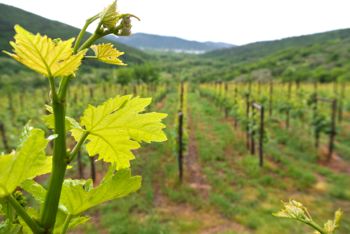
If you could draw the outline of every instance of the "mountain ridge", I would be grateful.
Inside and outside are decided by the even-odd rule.
[[[259,57],[263,57],[276,52],[286,49],[294,47],[301,47],[308,46],[313,44],[322,43],[333,40],[343,40],[350,37],[350,28],[346,28],[344,29],[339,29],[335,30],[303,35],[290,37],[274,40],[260,41],[247,44],[227,49],[221,49],[212,51],[204,54],[203,57],[209,57],[219,59],[228,59],[232,62],[237,62],[248,61],[255,58]]]
[[[225,48],[234,47],[234,45],[228,43],[218,42],[210,42],[212,41],[201,42],[193,40],[187,40],[179,37],[173,36],[167,36],[145,33],[135,33],[128,37],[118,37],[111,35],[108,38],[111,40],[131,46],[140,49],[147,50],[170,51],[190,53],[203,53],[221,48]]]

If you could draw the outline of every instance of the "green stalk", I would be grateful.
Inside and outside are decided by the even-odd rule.
[[[43,233],[48,234],[53,232],[56,219],[62,187],[67,166],[66,134],[65,123],[66,94],[71,76],[62,78],[59,87],[58,92],[56,92],[54,83],[52,78],[49,78],[52,96],[53,114],[54,114],[55,128],[54,133],[58,136],[54,140],[53,160],[52,167],[52,172],[49,183],[48,191],[45,200],[41,217],[41,223],[45,230]],[[74,47],[74,53],[90,47],[96,40],[106,35],[105,33],[99,34],[95,33],[91,36],[77,49],[89,24],[98,18],[98,14],[87,21],[80,33]],[[78,145],[79,148],[86,138],[87,134]]]
[[[87,132],[86,130],[84,133],[79,140],[79,141],[74,147],[68,156],[68,162],[69,164],[72,160],[73,161],[81,147],[84,142],[89,134],[88,130]]]
[[[81,41],[89,25],[93,22],[99,18],[99,14],[98,14],[93,17],[92,17],[87,20],[86,21],[78,36],[76,41],[74,45],[73,53],[76,53],[77,52]]]
[[[63,77],[61,81],[59,86],[57,95],[59,99],[65,99],[66,97],[68,86],[68,84],[70,80],[73,76],[71,75],[72,76]]]
[[[7,199],[11,206],[15,209],[17,214],[23,219],[26,224],[30,227],[34,234],[35,233],[43,233],[43,230],[36,221],[31,218],[25,210],[17,201],[12,195],[11,195],[7,197]]]
[[[79,47],[81,41],[88,27],[91,23],[89,20],[87,20],[84,26],[81,30],[74,45],[73,52],[74,53],[76,53]]]
[[[80,32],[77,40],[74,47],[73,53],[75,54],[80,51],[84,49],[89,48],[95,41],[104,36],[108,34],[105,33],[100,35],[96,33],[95,33],[88,38],[79,49],[77,49],[87,28],[93,21],[95,21],[97,16],[95,16],[89,19],[84,26],[84,27]],[[65,98],[69,82],[72,77],[73,76],[69,76],[67,77],[63,77],[59,87],[58,94],[58,98],[61,98],[59,99]]]
[[[324,230],[317,224],[314,222],[309,222],[305,223],[312,227],[319,232],[321,233],[319,234],[326,234]]]
[[[67,230],[68,230],[69,224],[72,218],[72,215],[70,214],[68,214],[66,218],[62,229],[61,234],[66,234]]]
[[[41,219],[41,224],[45,229],[45,233],[52,233],[55,224],[61,192],[67,165],[66,158],[66,142],[65,119],[65,97],[59,98],[53,98],[53,108],[55,125],[55,129],[54,133],[57,134],[57,138],[55,138],[54,143],[53,158],[52,173],[50,179],[48,190],[43,208]]]
[[[95,33],[89,37],[83,44],[79,49],[78,51],[80,51],[86,48],[89,48],[95,41],[104,36],[106,35],[99,35]]]

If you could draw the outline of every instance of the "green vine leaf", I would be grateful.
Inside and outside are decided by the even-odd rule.
[[[74,38],[64,41],[58,39],[54,40],[46,36],[39,35],[39,33],[35,35],[29,32],[17,24],[15,27],[16,35],[14,36],[15,42],[9,42],[13,48],[14,54],[4,51],[7,54],[19,62],[31,69],[47,77],[61,77],[73,75],[79,67],[84,56],[87,50],[83,50],[74,56],[72,45]]]
[[[74,216],[78,215],[87,210],[104,202],[120,198],[138,190],[141,185],[141,176],[131,176],[131,172],[129,168],[123,170],[115,171],[113,174],[104,178],[100,185],[94,188],[91,180],[78,180],[66,179],[64,182],[61,195],[59,208],[60,211]],[[32,180],[23,181],[23,188],[28,192],[41,204],[43,203],[47,192],[41,185]]]
[[[124,52],[121,52],[114,48],[112,44],[108,43],[106,44],[92,45],[91,48],[94,52],[97,60],[101,61],[102,62],[110,64],[126,66],[125,65],[119,58],[120,56],[124,54]]]
[[[31,129],[21,144],[20,148],[17,151],[7,155],[0,156],[0,198],[10,195],[23,181],[33,178],[40,175],[45,174],[51,171],[52,163],[51,157],[47,157],[45,153],[45,149],[48,143],[48,140],[44,138],[44,132],[39,129]]]
[[[90,156],[99,155],[99,159],[108,162],[116,164],[116,169],[130,168],[130,160],[135,159],[132,150],[140,147],[139,143],[144,142],[160,142],[165,141],[168,139],[162,130],[166,127],[161,121],[168,115],[163,113],[142,113],[151,102],[151,98],[143,98],[137,97],[133,98],[129,95],[125,96],[118,96],[108,100],[104,103],[96,107],[90,105],[85,111],[80,124],[86,129],[72,129],[72,134],[78,142],[85,130],[89,133],[87,138],[88,142],[86,146],[88,152]]]
[[[33,180],[27,180],[22,183],[21,187],[26,191],[33,196],[33,197],[39,204],[43,204],[47,193],[46,189],[39,184]],[[54,234],[58,234],[62,232],[61,231],[67,216],[69,214],[67,208],[60,204],[56,219]],[[88,221],[90,218],[86,216],[74,216],[71,221],[69,225],[69,229],[71,229],[75,227]],[[32,212],[34,217],[39,218],[39,213],[37,212]],[[26,227],[26,225],[23,221],[22,225]],[[30,230],[28,226],[27,228],[29,230]],[[27,232],[30,233],[32,232]]]
[[[131,176],[131,171],[128,169],[118,171],[111,177],[103,181],[100,185],[93,189],[91,180],[86,181],[82,180],[73,180],[69,179],[64,181],[60,202],[67,209],[69,213],[73,215],[77,215],[87,210],[92,207],[96,206],[107,201],[112,200],[123,197],[129,194],[136,191],[140,188],[141,184],[141,176]]]

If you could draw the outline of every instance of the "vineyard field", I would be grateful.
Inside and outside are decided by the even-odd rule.
[[[74,1],[66,2],[0,0],[0,234],[288,234],[350,234],[350,28],[339,29],[346,21],[345,2],[335,4],[329,0],[316,4],[274,4],[268,1],[236,2],[234,8],[226,1],[211,2],[201,1],[200,7],[192,1],[182,2],[132,1],[115,1],[103,6],[105,1]],[[325,13],[330,19],[328,24],[320,23],[319,17],[326,21]],[[282,27],[277,29],[276,12]],[[329,31],[319,32],[320,25]],[[294,9],[300,12],[295,19]],[[232,38],[243,41],[236,44]]]
[[[264,165],[260,168],[257,150],[254,156],[247,147],[245,127],[245,97],[250,85],[230,83],[226,89],[224,84],[206,84],[200,86],[185,84],[183,105],[184,123],[184,159],[183,163],[184,177],[181,185],[178,178],[177,145],[178,113],[180,102],[180,85],[160,86],[131,86],[125,87],[104,85],[73,87],[68,111],[72,116],[80,114],[86,98],[96,104],[106,96],[112,96],[126,92],[153,97],[156,103],[151,107],[152,110],[165,112],[169,114],[166,120],[168,141],[160,145],[150,145],[137,152],[133,173],[143,175],[143,185],[139,192],[122,200],[108,203],[99,208],[89,211],[93,218],[89,225],[80,230],[89,233],[279,233],[306,233],[309,228],[284,220],[277,219],[271,214],[279,209],[282,200],[290,198],[302,201],[311,211],[314,216],[322,220],[332,215],[332,211],[340,207],[346,212],[350,212],[350,190],[347,186],[350,182],[349,135],[346,130],[350,128],[350,124],[347,120],[348,113],[348,100],[344,99],[343,121],[337,123],[337,134],[332,162],[326,163],[328,136],[323,132],[318,150],[314,145],[313,128],[311,124],[313,111],[302,97],[311,95],[314,90],[312,85],[301,85],[300,90],[305,96],[298,95],[294,85],[292,89],[291,104],[304,102],[305,106],[292,106],[289,129],[285,124],[285,113],[277,111],[279,106],[288,101],[286,95],[280,95],[288,90],[288,84],[275,84],[273,114],[269,117],[267,104],[264,148]],[[3,123],[9,147],[15,143],[18,128],[25,123],[21,119],[24,113],[26,118],[33,119],[33,124],[41,124],[42,120],[34,118],[39,114],[33,108],[42,101],[40,89],[29,93],[12,93],[10,99],[8,95],[2,95]],[[251,84],[251,92],[255,100],[263,100],[268,103],[270,84],[261,85],[261,97],[257,91],[259,84]],[[91,177],[90,162],[82,155],[83,178]],[[96,180],[100,180],[106,168],[105,164],[96,162]],[[334,97],[332,86],[321,86],[318,91],[324,93],[323,97]],[[340,233],[347,233],[350,229],[350,219],[345,216]],[[326,106],[320,105],[318,111],[327,115],[331,110]],[[73,177],[80,178],[79,173],[71,171]],[[239,102],[242,107],[236,108],[234,98]],[[304,110],[304,119],[300,119],[302,115],[295,115]],[[37,97],[29,101],[28,96]],[[24,103],[20,104],[21,94]]]

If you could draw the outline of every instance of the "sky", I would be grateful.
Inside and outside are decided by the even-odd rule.
[[[350,5],[350,0],[118,0],[118,7],[122,13],[132,13],[140,17],[142,21],[133,23],[133,32],[140,32],[179,37],[191,40],[225,42],[237,45],[241,45],[258,41],[273,40],[288,37],[315,33],[350,27],[349,13]],[[15,6],[42,16],[81,28],[86,19],[104,9],[113,0],[0,0],[1,3]]]

